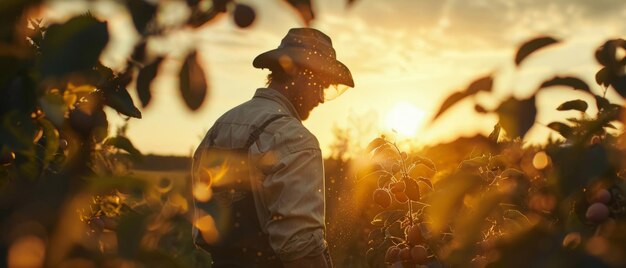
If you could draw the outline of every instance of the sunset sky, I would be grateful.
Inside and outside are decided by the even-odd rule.
[[[510,96],[527,97],[542,81],[557,75],[578,75],[590,84],[594,92],[601,93],[593,78],[599,67],[593,57],[594,50],[608,38],[626,37],[626,0],[562,0],[556,1],[534,0],[517,1],[503,0],[482,1],[428,0],[360,0],[351,8],[346,8],[344,1],[330,0],[314,0],[316,17],[312,25],[331,37],[339,59],[351,69],[356,85],[339,98],[318,107],[305,124],[318,138],[326,155],[333,140],[333,127],[354,128],[358,121],[374,125],[375,131],[351,131],[365,142],[396,125],[400,133],[416,131],[412,136],[400,135],[399,139],[408,139],[420,144],[449,141],[458,137],[490,132],[498,118],[475,114],[471,100],[463,101],[432,124],[427,124],[443,100],[452,92],[462,89],[478,76],[494,73],[496,77],[494,93],[478,95],[478,101],[486,107],[495,108],[501,100]],[[297,14],[282,0],[243,1],[257,10],[257,20],[249,29],[238,29],[227,15],[196,31],[184,31],[149,44],[150,51],[169,55],[154,85],[152,103],[143,110],[142,120],[131,119],[127,134],[143,153],[190,155],[213,122],[225,111],[251,98],[256,88],[264,86],[268,71],[252,68],[252,60],[256,55],[276,47],[289,28],[303,26]],[[177,73],[185,53],[196,47],[201,55],[211,88],[210,95],[204,106],[194,113],[186,108],[178,92]],[[113,40],[101,58],[104,64],[121,69],[137,38],[128,15],[112,5],[92,3],[93,14],[108,21]],[[539,123],[529,132],[528,142],[540,142],[551,133],[543,124],[578,115],[574,112],[555,112],[555,108],[564,101],[579,98],[590,101],[589,115],[595,113],[595,103],[588,96],[569,90],[554,88],[539,94]],[[538,35],[550,35],[563,40],[561,44],[539,51],[516,69],[512,59],[519,44]],[[47,15],[52,21],[84,11],[88,5],[81,1],[58,1],[50,6]],[[167,4],[162,20],[176,20],[178,11],[185,12],[175,1],[159,1]],[[108,112],[113,127],[124,122],[113,112]],[[614,101],[622,103],[618,95],[610,90],[607,96]],[[413,114],[407,119],[394,119],[404,114]]]

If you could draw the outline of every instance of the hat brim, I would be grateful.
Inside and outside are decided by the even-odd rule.
[[[294,47],[288,47],[284,48],[279,48],[265,52],[259,55],[254,60],[252,65],[256,68],[267,68],[271,70],[281,69],[285,70],[291,64],[311,69],[324,78],[332,84],[342,84],[350,87],[354,87],[354,82],[351,74],[348,68],[344,64],[332,57],[323,56],[319,53],[313,52],[304,48]]]

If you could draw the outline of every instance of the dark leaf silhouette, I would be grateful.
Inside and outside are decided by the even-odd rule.
[[[314,12],[312,8],[311,1],[309,0],[286,0],[290,5],[294,7],[296,11],[300,14],[301,17],[306,26],[309,26],[311,21],[315,18]]]
[[[112,137],[107,139],[104,144],[107,145],[123,150],[127,152],[131,155],[132,158],[136,159],[140,159],[142,156],[141,152],[137,149],[134,146],[131,141],[127,138],[123,136],[115,136],[117,137]]]
[[[608,110],[606,109],[610,108],[610,102],[605,98],[601,96],[595,95],[594,96],[596,100],[596,106],[598,110],[599,111],[604,110]]]
[[[241,28],[245,28],[248,27],[255,21],[256,15],[255,11],[250,6],[243,4],[237,4],[233,13],[234,20],[236,25]]]
[[[534,123],[537,112],[535,102],[535,97],[534,95],[528,99],[520,100],[514,98],[510,98],[502,103],[497,109],[496,111],[499,117],[499,124],[506,132],[508,136],[512,138],[519,137],[523,138],[524,136]]]
[[[147,65],[140,70],[137,77],[136,87],[138,95],[143,107],[145,107],[150,103],[151,97],[151,92],[150,88],[153,80],[157,75],[159,66],[164,58],[160,57],[153,62]]]
[[[143,0],[125,0],[126,4],[131,14],[134,25],[137,31],[141,34],[143,34],[148,24],[152,21],[156,14],[157,6],[154,5]]]
[[[141,113],[135,106],[132,99],[127,90],[119,85],[114,85],[103,89],[104,103],[118,112],[127,116],[138,118],[141,118]]]
[[[554,38],[547,36],[544,37],[539,37],[526,42],[519,48],[515,57],[515,63],[519,66],[522,61],[531,54],[536,51],[547,46],[561,42]]]
[[[626,75],[622,75],[615,77],[611,83],[611,84],[618,94],[624,98],[626,98]]]
[[[477,103],[474,107],[475,111],[482,114],[485,114],[489,112],[487,109],[482,106],[478,104]]]
[[[595,78],[597,84],[602,86],[607,87],[611,84],[610,81],[612,77],[611,73],[610,72],[607,67],[604,67],[596,73]]]
[[[80,71],[87,71],[97,64],[100,55],[109,40],[109,36],[106,22],[101,22],[89,15],[75,17],[62,24],[54,24],[49,27],[42,43],[42,51],[40,65],[40,70],[43,76],[60,76],[68,73]]]
[[[611,69],[616,69],[620,64],[623,59],[617,59],[616,56],[617,48],[622,47],[620,48],[626,49],[626,40],[622,39],[614,39],[607,41],[601,46],[596,50],[595,55],[596,60],[602,65],[607,67]]]
[[[197,56],[196,51],[188,55],[180,71],[180,90],[183,98],[188,108],[192,110],[197,110],[202,104],[207,94],[208,88],[204,72],[202,68],[197,61]]]
[[[572,110],[576,110],[584,113],[588,107],[588,105],[585,101],[578,99],[576,100],[568,101],[564,103],[557,107],[557,110],[562,111]]]
[[[131,59],[138,62],[142,62],[145,60],[146,52],[147,42],[143,41],[145,42],[141,42],[136,45],[135,46],[131,55]]]
[[[199,27],[212,20],[225,11],[218,11],[214,8],[205,11],[198,9],[194,9],[187,22],[187,24],[193,27]]]
[[[493,78],[490,74],[489,76],[482,77],[476,80],[469,85],[466,90],[460,92],[456,92],[449,96],[444,102],[441,106],[433,119],[433,122],[437,118],[452,106],[465,98],[476,94],[481,91],[491,92],[493,84]]]
[[[377,138],[375,139],[369,143],[366,150],[367,152],[371,152],[376,149],[382,145],[386,143],[387,142],[383,139],[381,138]]]
[[[540,86],[540,88],[542,88],[554,86],[566,86],[571,87],[575,89],[581,90],[586,92],[590,92],[590,90],[589,86],[585,82],[578,78],[574,77],[559,77],[557,76],[549,80],[543,82]]]
[[[226,12],[227,8],[227,4],[232,1],[230,0],[212,0],[213,3],[212,8],[213,9],[218,12]]]
[[[572,127],[560,122],[553,122],[547,125],[547,126],[552,129],[556,131],[561,135],[566,138],[570,138],[573,133],[573,131]]]
[[[406,214],[403,210],[388,210],[380,213],[375,216],[371,223],[372,225],[377,226],[385,227],[388,226],[401,218]]]
[[[473,95],[481,91],[491,92],[493,85],[493,78],[490,74],[489,76],[482,77],[472,82],[467,88],[465,92],[469,95]]]

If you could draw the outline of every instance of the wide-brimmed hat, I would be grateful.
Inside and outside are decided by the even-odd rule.
[[[354,82],[351,74],[348,68],[342,63],[336,59],[336,53],[332,46],[332,41],[327,35],[316,29],[310,28],[292,28],[282,40],[278,48],[263,53],[257,56],[253,62],[253,66],[257,68],[267,68],[271,70],[283,70],[288,71],[293,65],[304,67],[313,71],[331,84],[342,84],[350,87],[354,87]]]

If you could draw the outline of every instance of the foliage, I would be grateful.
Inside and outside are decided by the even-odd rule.
[[[422,150],[420,155],[409,156],[384,137],[374,139],[369,146],[375,171],[363,177],[375,178],[378,173],[378,188],[373,191],[373,201],[384,209],[373,218],[369,246],[366,255],[370,267],[414,267],[421,265],[440,267],[457,266],[488,267],[566,267],[575,266],[596,267],[618,267],[626,264],[626,260],[618,253],[626,249],[624,241],[626,209],[626,182],[623,177],[624,163],[623,130],[618,131],[613,124],[621,120],[622,106],[612,103],[603,96],[595,95],[584,81],[577,77],[557,76],[543,82],[534,94],[522,100],[510,96],[491,112],[476,103],[477,112],[498,114],[499,122],[489,137],[478,137],[464,141],[460,139],[447,146],[436,146]],[[554,121],[546,126],[562,135],[563,140],[549,140],[544,146],[523,146],[523,137],[534,124],[537,111],[535,96],[541,89],[554,86],[564,86],[590,94],[596,99],[597,113],[594,117],[587,114],[588,104],[583,100],[577,99],[566,102],[555,108],[560,111],[580,111],[580,117],[566,119],[567,123]],[[615,49],[624,47],[623,39],[609,40],[596,51],[596,60],[605,67],[597,73],[598,84],[613,87],[618,93],[626,89],[619,81],[623,76],[625,60],[616,58]],[[488,76],[474,81],[466,91],[454,93],[445,100],[435,118],[460,100],[482,91],[491,91],[492,78]],[[535,51],[559,41],[551,37],[540,37],[522,44],[514,60],[517,66]],[[411,174],[412,168],[421,162],[438,163],[428,167],[429,174]],[[399,197],[397,193],[406,193],[415,182],[419,182],[414,198]],[[407,205],[391,206],[391,194],[395,202]],[[479,91],[474,85],[480,82],[485,85]],[[464,149],[463,144],[471,144],[471,151]]]

